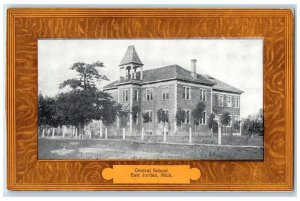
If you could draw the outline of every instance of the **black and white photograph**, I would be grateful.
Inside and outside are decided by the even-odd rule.
[[[263,93],[263,40],[259,38],[215,38],[179,39],[42,39],[38,40],[38,159],[43,160],[166,160],[264,160]]]

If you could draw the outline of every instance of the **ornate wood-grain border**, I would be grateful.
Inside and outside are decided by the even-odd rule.
[[[288,9],[7,9],[7,86],[6,102],[7,124],[7,188],[11,190],[118,190],[122,191],[131,190],[155,190],[168,191],[172,190],[193,191],[197,190],[260,191],[291,191],[293,187],[293,39],[294,35],[293,22],[293,11]],[[265,125],[265,146],[264,161],[260,162],[252,161],[104,161],[57,161],[53,160],[45,161],[37,161],[37,38],[175,38],[179,38],[216,37],[264,37],[264,103]],[[101,171],[107,167],[111,167],[116,164],[189,164],[200,169],[202,174],[201,179],[190,184],[115,184],[102,178]]]

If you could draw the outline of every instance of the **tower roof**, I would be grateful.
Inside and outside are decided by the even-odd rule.
[[[119,65],[120,66],[126,65],[129,64],[136,64],[143,65],[133,45],[132,46],[128,46],[128,47],[124,56]]]

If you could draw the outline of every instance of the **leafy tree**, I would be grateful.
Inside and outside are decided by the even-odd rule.
[[[229,112],[226,112],[222,114],[220,120],[221,123],[224,127],[225,125],[226,132],[227,134],[227,126],[229,126],[231,121],[231,117]]]
[[[60,124],[60,120],[56,110],[56,104],[57,106],[56,100],[55,98],[49,97],[45,97],[41,94],[39,94],[38,97],[38,125],[41,126],[48,127],[46,126],[51,126],[56,127]]]
[[[128,109],[125,108],[124,109],[122,105],[118,103],[116,106],[117,107],[116,111],[117,109],[117,115],[120,119],[122,125],[124,125],[128,122],[127,119],[130,112]]]
[[[239,130],[240,128],[240,123],[242,122],[238,121],[235,121],[233,124],[233,126],[235,130]]]
[[[132,109],[131,113],[132,111],[132,117],[134,122],[136,122],[138,117],[138,113],[139,114],[141,110],[139,106],[133,106]]]
[[[150,121],[150,116],[148,112],[146,112],[142,114],[144,124],[145,123],[149,123]]]
[[[70,69],[77,72],[77,76],[74,78],[65,80],[64,82],[60,84],[60,88],[69,87],[71,90],[65,93],[59,94],[57,98],[57,110],[58,116],[64,124],[68,125],[72,125],[76,126],[79,132],[83,130],[85,125],[93,120],[103,120],[106,124],[110,124],[114,122],[119,109],[118,105],[113,101],[111,96],[108,93],[98,90],[95,83],[104,80],[108,80],[107,76],[99,74],[99,69],[104,67],[102,62],[96,62],[92,64],[89,64],[81,62],[77,62],[72,65]]]
[[[212,113],[209,118],[208,121],[208,128],[213,130],[213,132],[217,131],[218,127],[218,124],[216,120],[214,120],[215,116],[216,115]]]
[[[259,115],[253,116],[254,117],[248,116],[245,120],[244,118],[242,126],[243,128],[244,134],[248,134],[248,136],[256,135],[263,136],[264,132],[263,112],[261,108],[258,114]]]
[[[52,105],[54,104],[55,100],[51,98],[45,97],[40,93],[38,96],[38,125],[40,126],[44,126],[49,125],[50,119],[52,117],[53,113],[52,109],[53,107]]]
[[[108,99],[104,100],[103,100],[101,104],[100,113],[98,113],[99,117],[98,118],[102,120],[105,125],[107,126],[111,125],[116,122],[117,116],[123,118],[124,115],[123,115],[122,106],[118,103],[112,100]],[[122,115],[119,114],[121,114],[122,112]]]
[[[58,95],[57,102],[57,108],[58,114],[66,125],[73,125],[77,127],[78,131],[79,132],[83,131],[84,125],[88,123],[93,119],[97,119],[95,117],[97,114],[97,110],[99,113],[99,109],[95,103],[95,99],[94,97],[89,91],[76,89],[71,91],[67,93],[62,93]]]
[[[176,125],[179,126],[180,126],[180,130],[181,130],[181,126],[183,122],[184,123],[186,118],[186,114],[185,111],[180,108],[177,108],[177,111],[175,116],[176,120]]]
[[[202,115],[206,106],[204,102],[199,102],[196,106],[194,110],[192,111],[192,115],[194,120],[194,124],[197,125],[199,125],[200,121],[202,117]]]
[[[163,109],[159,109],[157,112],[157,117],[160,124],[160,122],[164,123],[168,123],[169,121],[168,113],[164,110]]]
[[[175,116],[176,120],[176,124],[179,126],[183,125],[181,124],[184,123],[186,118],[186,114],[185,111],[180,108],[178,108],[176,114],[176,118]]]
[[[83,89],[96,88],[95,83],[104,80],[109,80],[105,75],[101,75],[99,72],[100,69],[104,67],[103,63],[98,61],[97,62],[90,64],[89,64],[82,62],[77,62],[73,64],[70,68],[71,70],[75,70],[77,72],[78,76],[75,78],[65,80],[64,82],[60,84],[60,88],[64,88],[64,87],[68,86],[72,89]]]
[[[200,124],[200,121],[202,117],[204,110],[206,106],[204,102],[199,102],[196,106],[192,112],[193,120],[194,118],[195,132],[196,130],[196,126]]]

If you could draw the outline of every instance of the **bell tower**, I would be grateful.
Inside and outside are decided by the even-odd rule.
[[[120,69],[120,80],[142,80],[143,78],[143,64],[140,59],[136,51],[134,46],[132,45],[133,46],[128,46],[128,47],[124,56],[119,65]]]

